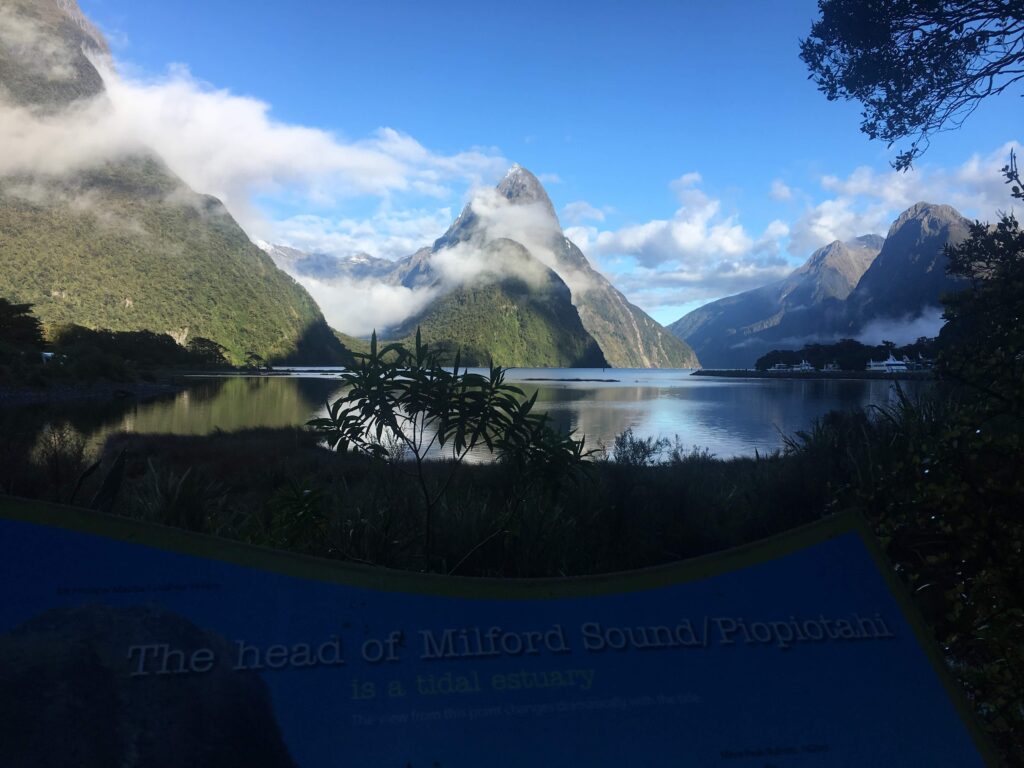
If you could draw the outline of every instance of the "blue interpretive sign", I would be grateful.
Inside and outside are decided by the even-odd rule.
[[[306,558],[77,510],[9,500],[0,504],[0,766],[216,765],[398,768],[536,766],[717,766],[799,768],[818,766],[984,766],[984,748],[926,641],[856,517],[837,517],[745,548],[662,568],[588,578],[511,581],[425,576]]]

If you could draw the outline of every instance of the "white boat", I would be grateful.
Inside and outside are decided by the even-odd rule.
[[[888,358],[883,361],[878,361],[870,360],[866,369],[868,371],[876,371],[892,373],[893,372],[904,372],[908,370],[908,366],[906,361],[896,360],[890,351]]]

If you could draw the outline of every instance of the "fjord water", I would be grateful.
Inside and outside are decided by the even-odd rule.
[[[829,411],[892,403],[897,398],[893,382],[880,380],[735,379],[692,376],[690,370],[608,369],[511,369],[506,378],[530,395],[539,389],[536,408],[548,414],[553,427],[586,436],[586,447],[609,446],[624,429],[631,428],[638,437],[677,437],[684,448],[703,447],[720,457],[746,456],[782,448],[783,437],[810,426],[814,419]],[[149,434],[205,434],[259,427],[298,426],[324,411],[324,403],[340,395],[339,368],[302,368],[260,377],[191,378],[182,392],[147,402],[90,403],[19,411],[20,429],[41,429],[46,423],[67,422],[84,435],[96,447],[109,435],[121,431]],[[913,395],[930,382],[901,382],[904,390]]]

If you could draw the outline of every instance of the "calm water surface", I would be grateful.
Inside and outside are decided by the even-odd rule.
[[[547,413],[554,427],[586,436],[587,447],[611,446],[615,436],[631,426],[638,436],[677,437],[684,446],[706,448],[721,458],[780,449],[783,435],[807,428],[814,419],[831,410],[888,404],[896,398],[892,381],[872,381],[729,379],[690,376],[691,371],[628,369],[512,369],[507,378],[529,394],[538,389],[537,408]],[[256,427],[296,426],[323,412],[325,401],[339,396],[338,368],[291,369],[289,376],[197,378],[180,394],[142,403],[92,404],[30,409],[0,415],[8,428],[35,429],[50,421],[68,421],[96,446],[113,432],[200,434]],[[901,382],[904,389],[912,393],[931,383]]]

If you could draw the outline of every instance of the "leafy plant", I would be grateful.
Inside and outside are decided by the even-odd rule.
[[[328,520],[324,511],[326,495],[326,491],[310,482],[299,482],[291,479],[270,498],[268,505],[271,515],[271,536],[276,546],[307,551],[313,548],[322,549],[328,532]]]
[[[85,466],[86,443],[84,436],[67,422],[47,425],[41,432],[33,453],[33,457],[36,463],[45,470],[53,498],[60,499],[65,495],[66,488],[72,480],[80,475]]]
[[[662,453],[669,448],[671,444],[667,438],[655,438],[650,436],[643,438],[636,437],[631,426],[615,437],[612,452],[612,460],[616,463],[634,467],[658,465]]]
[[[197,532],[217,532],[217,522],[227,506],[227,491],[218,482],[206,479],[190,467],[182,473],[156,467],[148,460],[146,480],[136,493],[134,505],[144,519]]]
[[[442,501],[456,471],[474,451],[485,450],[525,471],[539,466],[567,474],[584,459],[584,440],[557,434],[546,425],[546,417],[533,411],[537,393],[527,399],[521,389],[505,382],[505,369],[492,365],[486,375],[463,369],[458,351],[451,369],[440,364],[440,354],[423,342],[418,328],[412,351],[397,343],[379,346],[373,333],[368,354],[356,354],[356,364],[340,376],[346,393],[327,406],[327,415],[307,423],[335,449],[365,454],[380,461],[411,468],[424,505],[424,557],[429,568],[432,556],[434,512]],[[436,457],[447,462],[447,472],[427,472],[425,463]]]

